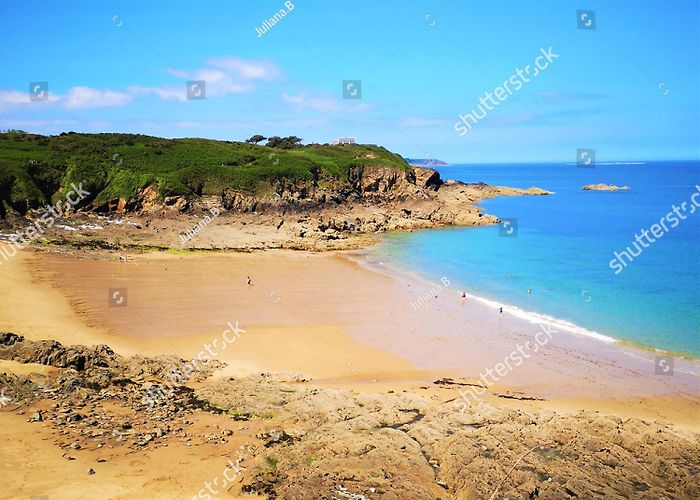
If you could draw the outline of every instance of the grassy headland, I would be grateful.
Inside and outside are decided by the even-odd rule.
[[[218,194],[225,188],[253,194],[263,194],[273,189],[277,183],[307,181],[322,185],[326,182],[346,182],[350,168],[371,165],[407,170],[409,166],[402,157],[376,145],[296,145],[282,144],[285,149],[241,142],[189,138],[167,139],[142,135],[105,133],[99,134],[66,133],[56,136],[35,135],[20,131],[0,132],[0,204],[22,212],[28,207],[54,202],[61,198],[62,189],[81,182],[91,194],[90,202],[95,206],[114,198],[130,198],[146,186],[153,186],[161,196]]]

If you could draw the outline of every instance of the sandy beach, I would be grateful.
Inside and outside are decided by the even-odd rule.
[[[541,397],[639,398],[661,396],[700,396],[699,365],[695,361],[681,360],[672,378],[655,375],[652,352],[552,328],[547,336],[547,325],[538,325],[470,299],[461,300],[456,285],[442,283],[439,276],[431,282],[372,261],[362,252],[311,253],[287,251],[271,251],[254,253],[186,254],[130,254],[127,261],[87,254],[81,258],[42,252],[25,254],[11,264],[16,286],[30,278],[28,288],[3,305],[4,329],[12,328],[32,339],[40,331],[47,339],[60,326],[65,330],[62,320],[83,324],[80,337],[56,336],[59,341],[74,343],[87,337],[133,352],[167,354],[191,357],[235,322],[246,330],[233,348],[216,357],[243,375],[263,370],[297,372],[316,380],[363,376],[367,379],[395,378],[405,371],[426,381],[437,375],[472,378],[507,357],[516,347],[530,341],[530,350],[522,349],[523,362],[498,378],[500,385]],[[21,307],[28,293],[54,295],[36,299],[51,304],[49,316],[27,314]],[[125,289],[126,307],[110,307],[108,291]],[[541,347],[534,340],[539,332]]]
[[[313,254],[289,251],[189,254],[158,253],[120,254],[25,251],[4,265],[0,273],[3,289],[10,291],[0,303],[0,331],[11,331],[32,340],[53,339],[65,344],[107,344],[121,355],[172,355],[191,360],[235,324],[242,330],[234,342],[216,352],[215,359],[227,366],[214,371],[212,382],[270,373],[297,380],[305,380],[322,389],[375,395],[400,392],[418,394],[431,404],[447,404],[454,407],[467,400],[472,407],[484,404],[517,411],[554,411],[567,416],[583,410],[620,417],[649,419],[688,431],[699,432],[700,388],[697,362],[686,361],[672,378],[654,375],[653,353],[555,330],[543,345],[498,377],[478,397],[466,395],[469,385],[435,385],[434,381],[447,378],[462,384],[482,385],[479,374],[503,361],[518,346],[531,342],[544,328],[472,300],[461,301],[459,291],[444,283],[440,291],[431,283],[371,261],[363,252]],[[10,491],[19,496],[29,483],[57,498],[67,498],[72,490],[89,497],[89,477],[77,479],[71,490],[60,480],[44,481],[46,467],[62,477],[74,469],[52,449],[51,432],[46,426],[37,434],[20,421],[25,418],[3,409],[2,419],[14,424],[4,427],[3,456],[16,456],[19,449],[33,449],[23,460],[46,465],[32,470],[10,461],[6,465],[24,470],[25,477],[11,479]],[[158,462],[182,448],[187,471],[179,473],[176,481],[157,476],[157,466],[134,474],[138,461],[130,461],[121,449],[112,450],[106,477],[101,470],[101,488],[111,484],[110,497],[127,497],[134,487],[179,498],[190,484],[201,479],[203,471],[188,465],[213,455],[205,444],[191,449],[180,443],[151,451],[148,459]],[[226,426],[227,422],[213,414],[195,423],[202,432]],[[13,373],[46,371],[45,367],[4,362],[3,368]],[[235,432],[242,443],[266,425],[264,421]],[[117,289],[126,297],[126,306],[110,304],[110,291]],[[98,449],[82,455],[78,464],[85,464],[103,452]]]

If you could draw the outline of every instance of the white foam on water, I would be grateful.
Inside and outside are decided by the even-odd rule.
[[[539,325],[545,325],[554,329],[593,338],[604,342],[611,343],[617,342],[617,339],[592,330],[587,329],[565,320],[548,315],[524,310],[518,307],[503,303],[466,293],[467,297],[498,311],[503,306],[503,313],[525,320],[532,324]]]
[[[608,343],[614,343],[619,342],[619,340],[604,334],[591,330],[585,328],[565,320],[548,315],[525,310],[515,306],[467,293],[465,293],[466,297],[490,308],[497,311],[503,306],[503,313],[519,318],[535,325],[543,325],[559,331],[585,336],[600,341]],[[355,261],[377,269],[383,269],[386,271],[391,271],[395,276],[408,275],[420,281],[427,281],[418,274],[393,263],[388,265],[366,254],[358,253],[361,257]]]

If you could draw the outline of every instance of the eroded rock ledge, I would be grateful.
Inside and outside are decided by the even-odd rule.
[[[483,213],[477,205],[482,200],[498,196],[547,195],[552,193],[539,188],[522,189],[446,180],[434,169],[416,167],[405,170],[380,167],[351,167],[348,172],[348,182],[339,183],[325,182],[320,179],[296,183],[278,182],[269,193],[253,194],[225,189],[217,196],[169,197],[159,201],[154,188],[145,188],[133,199],[116,199],[103,206],[69,216],[66,223],[46,231],[49,242],[101,248],[122,249],[133,247],[250,250],[272,248],[286,248],[320,250],[358,248],[374,242],[372,235],[389,231],[404,231],[445,226],[476,226],[496,224],[498,217]]]
[[[443,379],[434,382],[434,396],[430,397],[421,388],[378,394],[320,387],[300,376],[263,374],[214,382],[201,379],[197,389],[185,384],[165,393],[152,405],[144,404],[143,397],[154,384],[165,384],[164,375],[176,358],[123,358],[107,347],[64,346],[52,340],[33,342],[11,333],[0,334],[0,358],[25,363],[40,363],[54,367],[47,373],[26,376],[26,370],[0,374],[0,390],[9,401],[0,412],[14,412],[29,416],[26,425],[36,425],[36,432],[46,432],[69,461],[97,446],[111,450],[111,461],[122,460],[131,463],[135,455],[169,445],[170,453],[187,453],[177,446],[216,447],[213,455],[232,458],[240,468],[240,489],[270,498],[378,498],[488,498],[496,492],[496,498],[700,498],[699,468],[700,436],[660,422],[632,418],[624,419],[596,412],[558,413],[549,410],[529,411],[481,403],[462,410],[454,402],[459,390]],[[215,421],[217,433],[199,431],[200,420]],[[244,444],[232,447],[231,440]]]

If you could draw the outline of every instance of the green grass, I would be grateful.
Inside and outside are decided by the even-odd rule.
[[[57,202],[71,183],[81,184],[91,193],[91,203],[98,205],[115,198],[131,198],[148,185],[155,187],[161,196],[218,194],[225,188],[259,194],[272,191],[279,183],[346,183],[349,168],[360,166],[377,166],[401,169],[409,168],[403,158],[381,147],[373,145],[312,145],[289,149],[276,149],[248,143],[189,138],[181,139],[168,139],[132,134],[89,134],[65,133],[58,136],[44,136],[15,131],[0,133],[0,206],[33,206]]]

